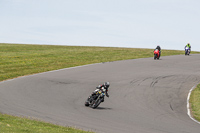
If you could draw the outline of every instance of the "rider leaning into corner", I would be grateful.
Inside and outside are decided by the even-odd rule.
[[[90,96],[91,98],[91,96],[95,97],[97,92],[101,90],[101,91],[105,93],[107,97],[109,97],[108,93],[108,89],[110,85],[110,83],[108,82],[106,82],[102,85],[100,85],[95,88],[97,88]],[[104,102],[104,99],[101,101]]]
[[[191,46],[189,42],[185,47],[185,48],[188,47],[190,52],[191,52]]]
[[[159,51],[159,58],[161,55],[161,48],[158,44],[156,48],[155,49],[155,50],[158,49]]]

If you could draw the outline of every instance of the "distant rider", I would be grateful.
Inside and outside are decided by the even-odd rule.
[[[185,48],[188,47],[189,49],[189,53],[191,50],[191,46],[189,42],[185,47]]]
[[[154,51],[157,49],[159,50],[159,58],[161,55],[161,48],[158,44]]]
[[[97,93],[97,92],[101,91],[105,93],[107,97],[109,97],[108,93],[108,89],[110,85],[110,83],[108,82],[106,82],[102,85],[100,85],[95,88],[97,88],[90,96],[91,98],[91,96],[95,98],[95,97]],[[101,101],[104,102],[104,99]]]

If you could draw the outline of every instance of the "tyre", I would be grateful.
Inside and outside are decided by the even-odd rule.
[[[89,96],[85,102],[85,106],[89,106],[90,97]]]
[[[156,60],[157,56],[157,54],[154,55],[154,60]]]
[[[85,106],[89,106],[89,102],[86,101],[85,104]]]
[[[97,99],[93,105],[92,106],[93,109],[97,108],[100,104],[101,103],[101,99]]]

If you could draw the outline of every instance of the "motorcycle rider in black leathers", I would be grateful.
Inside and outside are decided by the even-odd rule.
[[[157,46],[154,50],[158,49],[159,51],[159,58],[161,55],[161,48],[158,44]]]
[[[97,94],[96,96],[97,92],[101,91],[104,92],[105,92],[106,96],[109,97],[108,93],[108,89],[110,85],[110,83],[108,82],[106,82],[102,85],[100,85],[96,87],[97,89],[89,96],[89,98],[92,97],[95,98],[93,99],[97,98]],[[104,101],[104,97],[102,101],[103,103]]]

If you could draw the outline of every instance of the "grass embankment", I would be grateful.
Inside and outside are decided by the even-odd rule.
[[[88,132],[84,131],[68,127],[64,127],[43,122],[39,121],[30,120],[26,118],[22,118],[13,116],[11,116],[4,114],[0,114],[0,133],[90,133]],[[91,133],[93,132],[89,132]]]
[[[197,120],[200,121],[200,84],[198,85],[197,86],[192,92],[190,98],[190,104],[192,112],[193,117]]]
[[[30,45],[8,44],[0,44],[0,73],[1,73],[0,77],[0,81],[8,79],[17,78],[15,77],[22,76],[37,73],[65,68],[95,63],[130,59],[142,58],[151,57],[153,58],[153,49],[145,49],[123,48],[116,48],[94,47],[85,47],[61,46],[39,45]],[[166,50],[162,50],[162,56],[184,54],[184,51]]]
[[[87,47],[65,46],[39,45],[34,45],[12,44],[0,44],[0,81],[15,78],[21,76],[37,73],[60,69],[65,68],[83,65],[95,63],[122,60],[131,59],[151,57],[153,58],[153,49],[145,49],[123,48],[96,47]],[[3,114],[0,114],[0,132],[12,132],[19,133],[26,132],[24,133],[31,132],[46,132],[51,133],[49,132],[55,133],[66,132],[75,133],[84,132],[79,130],[75,130],[71,128],[62,127],[40,122],[27,119],[23,118],[15,117]],[[177,55],[184,54],[184,51],[170,50],[162,50],[162,56]],[[194,53],[199,53],[197,52],[191,52]]]

